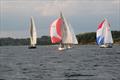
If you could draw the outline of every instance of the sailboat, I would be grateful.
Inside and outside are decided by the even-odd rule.
[[[70,48],[72,48],[73,43],[74,44],[78,44],[78,42],[73,30],[70,24],[70,22],[69,24],[63,16],[61,12],[59,17],[60,18],[58,18],[51,24],[50,29],[51,42],[54,43],[60,43],[58,50],[64,50]]]
[[[37,39],[37,35],[36,31],[35,24],[33,17],[31,17],[30,28],[30,44],[29,49],[36,48]]]
[[[110,29],[110,25],[107,20],[108,19],[104,19],[98,26],[98,27],[96,35],[96,41],[98,45],[102,48],[111,48],[113,43],[113,40],[112,35]]]

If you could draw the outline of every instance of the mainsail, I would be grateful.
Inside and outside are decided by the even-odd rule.
[[[98,45],[103,45],[107,43],[113,43],[112,35],[110,29],[110,25],[107,20],[108,19],[103,19],[105,20],[101,22],[98,27],[96,36],[96,40]]]
[[[65,19],[62,14],[61,12],[61,17],[63,21],[63,24],[61,29],[62,35],[62,43],[65,44],[78,44],[78,42],[73,30],[71,24],[70,26],[70,22],[69,24],[66,19]]]
[[[31,46],[35,46],[37,42],[37,36],[36,32],[35,23],[33,17],[31,17],[31,21],[30,30],[30,42]]]

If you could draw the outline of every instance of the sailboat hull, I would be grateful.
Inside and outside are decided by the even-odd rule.
[[[38,48],[35,46],[30,46],[27,48],[32,49]]]
[[[64,48],[60,47],[59,46],[58,50],[61,51],[65,50],[67,48],[62,47]]]
[[[100,44],[100,48],[112,48],[112,44],[108,43],[107,44],[101,45]]]

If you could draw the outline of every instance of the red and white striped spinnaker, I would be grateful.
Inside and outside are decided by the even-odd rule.
[[[51,25],[50,28],[50,32],[51,42],[53,43],[57,43],[61,41],[62,40],[61,27],[63,22],[61,18],[60,17],[54,21]]]

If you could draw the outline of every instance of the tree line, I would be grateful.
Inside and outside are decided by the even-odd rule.
[[[77,35],[76,36],[79,44],[96,44],[96,32],[89,32],[87,33],[82,33],[81,35],[81,33]],[[13,45],[29,45],[30,43],[30,39],[29,38],[23,39],[16,39],[8,37],[9,38],[0,38],[0,46]],[[42,36],[41,38],[37,38],[37,45],[51,45],[52,44],[51,41],[50,36]],[[114,43],[119,44],[120,44],[120,31],[112,31],[112,35],[113,37]]]
[[[89,33],[85,33],[76,35],[78,40],[79,44],[96,44],[96,32],[87,32]],[[115,43],[116,43],[120,44],[120,31],[111,31],[114,42]]]

